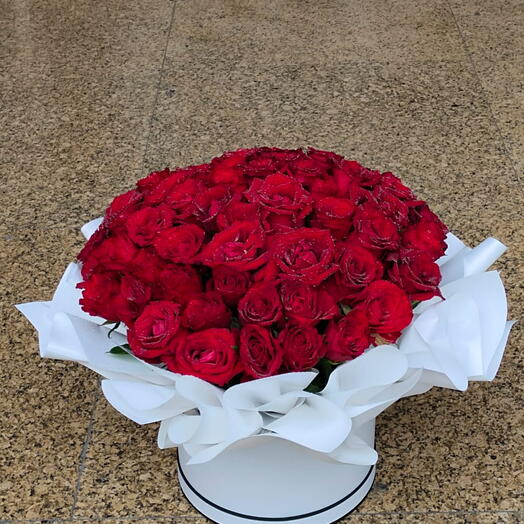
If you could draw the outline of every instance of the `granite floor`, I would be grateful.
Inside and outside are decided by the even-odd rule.
[[[0,73],[1,77],[0,206],[0,419],[0,521],[5,522],[171,522],[194,524],[206,522],[184,499],[177,483],[175,452],[156,449],[156,425],[140,427],[114,411],[99,394],[97,376],[75,364],[38,359],[36,335],[12,304],[49,298],[63,270],[83,243],[78,226],[100,214],[112,196],[129,189],[137,178],[152,169],[202,162],[223,151],[249,145],[312,146],[333,150],[371,166],[399,174],[469,244],[494,235],[510,248],[497,265],[506,281],[512,318],[523,318],[523,178],[524,156],[523,93],[524,11],[520,0],[144,0],[137,2],[77,0],[0,0]],[[464,394],[442,390],[399,402],[378,419],[377,447],[381,456],[374,491],[345,523],[513,523],[524,521],[523,323],[515,326],[499,375],[492,384],[476,383]]]

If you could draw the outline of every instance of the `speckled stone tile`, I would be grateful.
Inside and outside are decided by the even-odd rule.
[[[314,64],[331,65],[350,60],[401,62],[413,60],[432,60],[436,54],[443,59],[463,58],[463,52],[457,28],[445,0],[417,0],[409,2],[402,0],[376,0],[365,4],[340,0],[304,0],[300,2],[285,0],[250,0],[219,2],[211,0],[178,0],[176,8],[176,16],[170,51],[177,53],[183,51],[189,59],[198,62],[206,58],[214,64],[228,64],[233,69],[239,61],[251,65],[254,71],[264,64],[273,66],[295,64]]]
[[[434,512],[432,513],[397,513],[385,514],[375,513],[367,515],[351,515],[339,521],[342,524],[395,524],[399,522],[411,524],[418,524],[422,523],[427,524],[517,524],[524,515],[523,513],[513,512],[485,512],[481,513],[459,512]]]
[[[48,300],[66,265],[80,245],[77,234],[65,230],[52,232],[19,232],[15,235],[0,234],[0,294],[2,301],[0,308],[0,381],[3,390],[0,399],[1,426],[0,437],[0,519],[37,519],[69,517],[77,479],[77,467],[84,441],[98,384],[96,377],[76,364],[40,359],[38,352],[37,334],[27,320],[12,306],[16,303],[35,300]]]
[[[100,4],[82,0],[66,6],[59,0],[8,3],[2,13],[2,64],[0,68],[2,110],[0,114],[0,170],[3,190],[0,194],[0,224],[7,229],[32,225],[42,226],[70,224],[77,225],[95,216],[104,209],[112,195],[124,191],[141,173],[143,156],[173,5],[171,0],[151,0],[146,4],[109,1]]]
[[[87,456],[75,516],[82,517],[116,518],[130,515],[141,516],[153,515],[164,516],[199,516],[182,494],[177,478],[176,450],[160,450],[157,446],[158,423],[140,426],[115,411],[102,397],[97,407],[94,427],[91,442]]]
[[[524,181],[524,69],[522,65],[522,57],[524,53],[524,10],[521,2],[517,0],[471,0],[467,2],[451,0],[451,6],[467,48],[479,76],[481,86],[492,108],[494,116],[505,139],[509,153],[513,158],[520,176]]]

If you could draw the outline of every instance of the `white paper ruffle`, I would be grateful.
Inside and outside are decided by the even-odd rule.
[[[414,320],[404,331],[397,344],[373,347],[359,357],[336,368],[323,391],[317,394],[304,391],[315,377],[317,372],[290,373],[239,384],[225,391],[198,378],[176,374],[133,357],[108,353],[110,348],[126,343],[125,329],[119,329],[108,338],[108,328],[101,325],[105,320],[85,314],[79,307],[80,292],[75,285],[82,280],[78,264],[69,264],[51,301],[22,304],[17,306],[38,331],[41,357],[76,361],[102,375],[102,392],[111,405],[124,415],[139,424],[161,421],[158,437],[159,448],[183,446],[194,464],[209,461],[239,439],[260,435],[285,439],[327,455],[337,461],[368,466],[376,462],[377,454],[359,435],[359,428],[400,398],[425,392],[434,386],[465,390],[470,380],[492,380],[498,370],[512,323],[506,321],[507,311],[505,291],[498,272],[485,270],[506,250],[504,245],[491,237],[472,250],[453,235],[448,234],[446,254],[438,261],[443,275],[441,290],[444,299],[436,298],[419,304],[415,310]],[[98,218],[81,229],[87,239],[101,223]]]

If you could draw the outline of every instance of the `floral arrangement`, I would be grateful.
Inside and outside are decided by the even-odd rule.
[[[498,370],[512,323],[507,321],[506,293],[498,272],[486,270],[506,249],[496,239],[487,239],[472,250],[447,230],[439,218],[394,175],[371,170],[331,152],[258,148],[227,153],[209,163],[183,169],[154,172],[112,202],[104,215],[81,228],[88,241],[75,262],[68,266],[51,301],[18,305],[38,331],[41,356],[76,361],[104,376],[101,389],[109,402],[119,411],[139,424],[161,421],[157,444],[163,449],[181,445],[191,464],[204,464],[244,439],[277,437],[310,449],[346,465],[374,465],[377,459],[370,428],[376,416],[399,398],[422,393],[434,386],[465,390],[470,380],[492,380]]]
[[[209,163],[171,171],[154,172],[137,183],[136,189],[114,198],[99,227],[77,258],[82,262],[82,309],[88,313],[126,326],[130,352],[149,363],[162,364],[175,373],[194,376],[223,387],[281,373],[321,369],[319,388],[338,364],[354,359],[372,346],[395,341],[413,319],[412,306],[439,295],[440,271],[435,261],[445,254],[447,229],[425,202],[418,199],[395,175],[371,170],[333,153],[317,150],[258,148],[227,153]]]

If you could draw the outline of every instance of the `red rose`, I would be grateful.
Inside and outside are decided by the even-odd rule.
[[[82,290],[82,297],[79,302],[83,311],[93,316],[99,316],[104,318],[109,321],[116,322],[120,321],[118,310],[121,302],[120,289],[120,279],[117,273],[95,273],[88,279],[76,285]]]
[[[379,187],[381,192],[387,192],[402,200],[410,200],[414,199],[414,195],[410,189],[402,183],[400,179],[390,172],[384,172],[380,178],[379,183]]]
[[[258,207],[256,204],[240,201],[237,196],[236,198],[232,199],[222,212],[217,215],[216,222],[219,230],[225,230],[237,222],[248,222],[255,224],[259,222]]]
[[[201,179],[189,178],[169,189],[165,198],[165,202],[173,211],[177,221],[183,222],[191,216],[195,211],[195,196],[204,192],[206,188]]]
[[[116,197],[105,211],[104,223],[107,228],[114,229],[118,227],[126,218],[131,213],[137,209],[143,198],[142,194],[134,189]]]
[[[333,260],[335,251],[333,239],[328,231],[308,228],[301,228],[294,231],[278,235],[273,240],[271,247],[271,255],[278,266],[287,278],[298,280],[306,284],[317,285],[338,269]]]
[[[149,192],[159,185],[163,180],[170,176],[171,172],[168,168],[164,169],[165,170],[150,173],[147,177],[139,180],[136,185],[138,190],[143,193]]]
[[[410,300],[427,300],[435,296],[440,296],[440,292],[438,288],[441,278],[440,268],[433,260],[432,256],[425,252],[418,251],[406,254],[398,261],[394,263],[388,273],[389,279],[403,289],[407,294]]]
[[[225,266],[219,266],[214,268],[213,269],[213,277],[210,283],[212,288],[218,292],[222,297],[225,303],[229,305],[236,305],[242,296],[244,296],[251,285],[251,275],[247,272],[240,272]]]
[[[133,325],[128,331],[128,339],[132,352],[140,358],[152,359],[174,351],[177,343],[177,337],[180,327],[180,318],[181,306],[173,302],[163,301],[155,301],[149,303],[144,309]]]
[[[283,174],[278,173],[267,176],[264,180],[258,179],[254,179],[249,189],[245,194],[249,201],[258,204],[267,212],[274,213],[278,215],[295,215],[299,217],[303,217],[309,213],[311,209],[309,194],[297,180]]]
[[[126,274],[121,277],[120,292],[122,303],[118,309],[118,313],[121,320],[128,325],[132,323],[140,314],[151,298],[151,288],[144,282],[128,274]]]
[[[333,318],[338,312],[338,307],[334,298],[327,290],[317,287],[308,286],[296,281],[288,280],[282,283],[280,289],[281,300],[285,311],[286,316],[299,322],[300,323],[315,324],[322,320]]]
[[[230,183],[231,184],[237,185],[241,183],[243,178],[243,164],[250,150],[237,150],[239,151],[229,152],[224,154],[220,157],[213,159],[211,163],[211,179],[214,184]]]
[[[235,338],[232,332],[227,329],[219,328],[212,328],[190,334],[186,336],[174,355],[166,355],[161,358],[167,365],[168,369],[180,374],[191,375],[220,386],[223,386],[243,370],[239,362]]]
[[[283,353],[283,369],[290,372],[308,370],[315,366],[321,358],[325,355],[326,349],[323,343],[322,337],[314,327],[300,324],[290,324],[283,329],[278,335],[277,342]]]
[[[157,279],[154,284],[153,289],[153,295],[155,299],[166,300],[170,300],[184,305],[197,294],[202,293],[202,282],[197,272],[192,266],[186,265],[167,264],[164,268],[159,271]]]
[[[174,214],[165,204],[157,207],[146,207],[132,213],[126,220],[126,228],[130,239],[139,246],[148,246],[152,244],[157,233],[172,226]]]
[[[432,220],[428,220],[424,219],[417,223],[408,227],[404,232],[402,236],[402,244],[404,248],[427,252],[434,260],[443,256],[447,247],[445,240],[445,232],[440,224]]]
[[[401,200],[392,194],[384,191],[378,198],[381,212],[388,218],[398,227],[403,227],[407,226],[409,221],[408,218],[409,209],[406,203]]]
[[[350,218],[354,210],[354,206],[350,200],[336,197],[325,197],[315,202],[315,214],[311,221],[312,226],[318,228],[328,228],[336,239],[341,239],[348,233],[352,226],[352,222]]]
[[[106,225],[102,222],[98,228],[91,236],[86,243],[83,248],[77,256],[78,260],[85,263],[89,259],[93,253],[98,247],[101,244],[107,239],[110,233]]]
[[[282,316],[282,306],[280,301],[280,297],[274,284],[272,283],[262,283],[252,287],[238,304],[238,314],[243,323],[249,324],[251,323],[264,326],[268,326],[279,320]]]
[[[231,190],[226,186],[220,185],[216,185],[196,195],[194,199],[195,204],[194,215],[207,229],[211,227],[208,223],[212,221],[224,210],[231,200]]]
[[[240,334],[240,359],[243,365],[245,373],[252,378],[261,378],[276,375],[282,363],[282,352],[281,348],[274,344],[271,334],[266,328],[252,324],[242,327]]]
[[[366,314],[370,328],[371,333],[378,334],[387,341],[394,342],[400,335],[401,330],[409,325],[413,317],[411,305],[407,295],[400,287],[388,281],[382,280],[378,280],[370,284],[362,293],[359,297],[359,303],[357,308]]]
[[[167,173],[166,177],[159,177],[156,181],[153,179],[153,183],[147,187],[147,191],[143,192],[144,198],[144,203],[147,205],[157,205],[165,201],[170,191],[177,186],[181,184],[189,178],[190,178],[193,172],[190,168],[185,170],[179,170]]]
[[[336,273],[335,280],[338,290],[334,290],[340,298],[345,298],[350,299],[356,296],[367,286],[372,282],[381,278],[383,274],[383,266],[373,253],[358,245],[347,242],[338,246],[342,254],[339,261],[340,271]]]
[[[201,228],[194,224],[187,224],[167,229],[159,232],[154,241],[154,246],[159,255],[163,258],[172,262],[181,263],[191,263],[193,262],[203,243],[205,233]]]
[[[83,310],[91,315],[98,316],[110,321],[117,322],[121,321],[127,324],[131,324],[149,301],[151,296],[151,291],[148,285],[130,275],[125,275],[121,277],[116,273],[95,273],[87,280],[77,285],[78,288],[83,289],[83,295],[79,302]]]
[[[127,268],[128,272],[137,278],[154,286],[157,282],[159,277],[159,273],[167,264],[156,252],[152,247],[146,247],[148,248],[139,249],[137,254],[129,264]]]
[[[81,271],[84,278],[88,278],[94,271],[102,270],[103,271],[125,271],[133,259],[136,255],[138,251],[135,245],[125,236],[117,235],[106,239],[97,246],[83,263]]]
[[[267,254],[265,250],[265,241],[262,234],[255,224],[248,222],[237,222],[227,229],[216,234],[203,250],[201,257],[202,262],[211,267],[222,265],[241,271],[257,269],[267,261]]]
[[[370,334],[369,327],[366,314],[362,311],[356,309],[351,311],[343,317],[336,323],[333,319],[329,324],[326,331],[326,347],[327,345],[326,357],[330,360],[337,362],[342,362],[351,360],[362,354],[372,344],[373,340]]]
[[[187,335],[178,348],[175,355],[164,355],[162,359],[171,371],[200,378],[218,386],[223,386],[242,371],[242,367],[239,362],[234,335],[228,329],[218,328],[212,328]]]
[[[355,219],[356,239],[367,249],[378,252],[385,250],[392,251],[398,249],[400,241],[398,229],[394,222],[377,211],[373,211],[369,208],[358,215]]]
[[[252,149],[246,157],[244,166],[242,166],[244,174],[251,177],[258,177],[262,178],[280,171],[280,166],[292,159],[297,158],[300,154],[304,154],[300,151],[293,151],[276,148],[262,147],[264,148]]]
[[[194,331],[210,328],[229,327],[231,320],[231,313],[224,303],[219,293],[212,291],[208,291],[190,300],[185,308],[182,322],[184,326]]]

